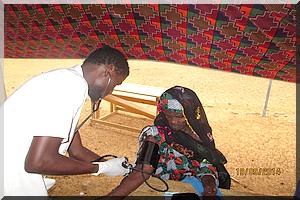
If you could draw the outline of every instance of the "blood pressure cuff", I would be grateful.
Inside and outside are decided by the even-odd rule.
[[[160,155],[158,154],[159,146],[159,145],[153,142],[149,141],[144,141],[144,143],[142,146],[136,162],[136,164],[150,164],[155,170],[157,167]]]

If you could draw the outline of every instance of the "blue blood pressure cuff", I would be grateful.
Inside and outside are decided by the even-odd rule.
[[[154,168],[156,169],[157,167],[160,155],[158,154],[159,146],[159,145],[153,142],[149,141],[144,141],[144,143],[141,147],[140,152],[137,159],[136,164],[149,164]]]

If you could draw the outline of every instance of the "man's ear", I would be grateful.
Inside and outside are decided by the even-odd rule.
[[[103,75],[108,76],[112,76],[114,69],[115,71],[115,66],[113,65],[108,65],[106,69],[105,70],[105,74]]]

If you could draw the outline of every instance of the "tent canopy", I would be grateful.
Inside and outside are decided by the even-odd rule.
[[[130,59],[154,60],[181,64],[209,68],[291,82],[296,82],[296,4],[243,4],[239,5],[227,4],[137,4],[4,4],[4,17],[5,29],[4,46],[5,58],[85,58],[89,53],[97,48],[108,45],[119,49]]]

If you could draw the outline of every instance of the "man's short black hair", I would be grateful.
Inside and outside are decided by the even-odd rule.
[[[83,64],[88,63],[98,65],[114,65],[116,70],[116,74],[121,74],[127,76],[129,75],[129,68],[127,60],[124,54],[120,51],[114,48],[108,46],[104,46],[106,47],[99,48],[94,51],[84,60]]]

